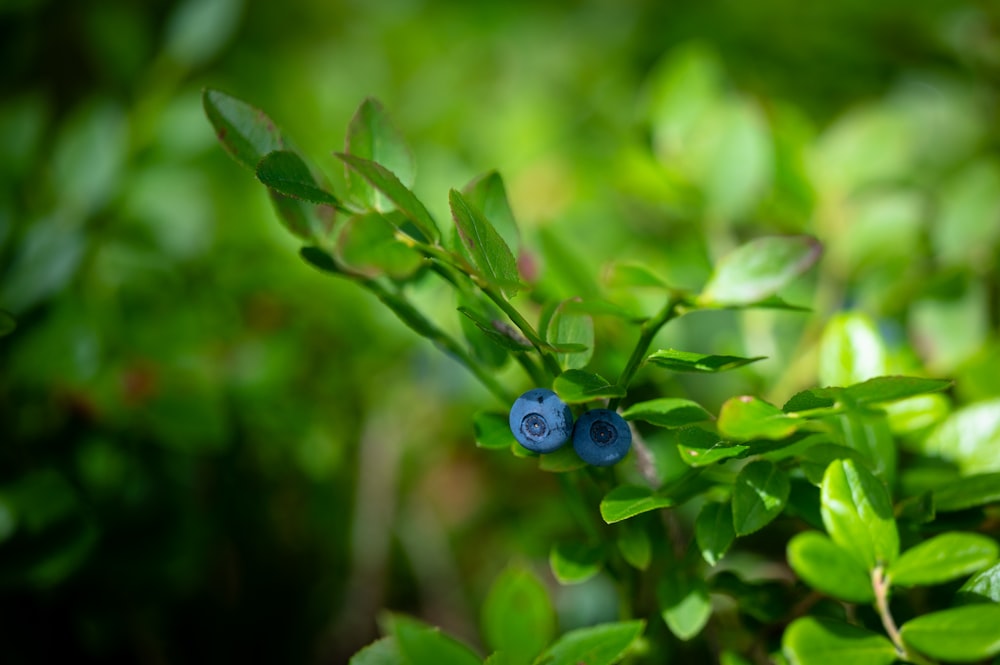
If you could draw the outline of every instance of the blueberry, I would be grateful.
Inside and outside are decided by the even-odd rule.
[[[573,430],[573,416],[569,407],[552,390],[542,389],[533,389],[520,396],[512,406],[509,417],[510,429],[519,443],[529,450],[540,453],[552,452],[564,445],[569,439]]]
[[[587,463],[597,466],[610,466],[623,459],[631,447],[632,435],[629,427],[625,420],[615,412],[607,409],[594,409],[585,413],[577,420],[573,434],[573,446],[578,456]]]

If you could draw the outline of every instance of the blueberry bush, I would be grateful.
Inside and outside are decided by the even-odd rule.
[[[880,332],[864,315],[846,312],[826,322],[818,347],[821,385],[800,389],[779,405],[750,394],[734,395],[713,412],[693,398],[658,393],[654,375],[731,372],[766,358],[712,354],[710,349],[654,348],[662,329],[678,319],[720,311],[770,310],[787,317],[808,316],[808,310],[780,296],[821,259],[821,241],[803,234],[756,237],[719,256],[701,289],[674,286],[652,265],[628,261],[617,266],[614,290],[556,298],[535,283],[531,248],[523,244],[501,174],[489,172],[448,193],[450,225],[441,224],[413,191],[412,156],[381,104],[369,98],[359,106],[346,131],[343,188],[339,192],[263,111],[219,91],[206,89],[203,106],[222,146],[267,188],[279,220],[301,242],[300,257],[320,272],[364,288],[412,331],[428,339],[482,382],[498,404],[468,419],[484,455],[510,455],[560,478],[568,508],[580,524],[570,539],[551,543],[550,571],[561,584],[578,584],[604,570],[617,589],[615,619],[559,633],[552,598],[532,569],[514,564],[494,582],[481,611],[486,663],[567,663],[664,662],[678,656],[732,663],[774,660],[805,665],[848,661],[861,664],[979,662],[1000,654],[997,520],[988,507],[1000,500],[1000,469],[995,424],[967,426],[977,407],[950,413],[945,394],[953,382],[931,376],[914,362],[890,361]],[[389,614],[382,623],[385,636],[356,654],[350,663],[478,663],[482,655],[446,633],[403,614]],[[434,320],[413,300],[412,291],[428,280],[441,281],[455,306],[451,323]],[[607,352],[605,338],[635,341],[627,353]],[[943,458],[955,465],[950,473],[934,463]],[[534,386],[515,399],[511,386]],[[763,572],[771,565],[785,569],[778,577]]]

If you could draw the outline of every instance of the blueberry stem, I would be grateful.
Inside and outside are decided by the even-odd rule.
[[[562,370],[555,358],[544,349],[545,343],[531,325],[509,301],[492,285],[481,283],[480,287],[485,294],[489,298],[507,315],[510,320],[521,332],[535,348],[539,353],[546,370],[554,377],[559,375]]]
[[[618,380],[617,385],[627,390],[632,379],[645,360],[650,346],[655,336],[664,325],[680,315],[679,306],[684,302],[683,298],[677,295],[672,295],[663,309],[654,317],[646,321],[641,325],[639,338],[627,363]],[[611,410],[616,410],[622,398],[612,398],[607,407]]]
[[[549,384],[542,370],[527,353],[516,352],[512,354],[516,360],[522,367],[529,376],[534,384],[540,386]]]

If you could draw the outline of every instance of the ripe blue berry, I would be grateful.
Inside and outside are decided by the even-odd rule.
[[[529,450],[540,453],[554,452],[568,441],[573,431],[573,417],[570,409],[553,391],[545,389],[533,389],[520,396],[512,406],[509,417],[510,429],[519,443]]]
[[[597,466],[610,466],[624,458],[631,446],[632,436],[629,426],[623,418],[615,412],[607,409],[594,409],[585,413],[577,420],[573,434],[573,446],[578,456],[587,463]]]

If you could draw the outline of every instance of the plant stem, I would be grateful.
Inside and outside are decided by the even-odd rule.
[[[646,321],[641,325],[639,338],[627,363],[618,380],[617,385],[626,389],[645,359],[649,348],[655,336],[665,324],[679,315],[678,310],[679,305],[683,302],[681,298],[676,296],[671,296],[664,308],[654,317]],[[609,403],[608,408],[614,411],[618,406],[621,398],[612,398]]]
[[[884,627],[900,658],[908,662],[918,665],[936,665],[935,662],[907,648],[902,639],[901,635],[888,606],[888,595],[890,583],[882,566],[877,566],[872,572],[871,577],[873,590],[875,595],[876,607]]]
[[[545,343],[531,325],[509,301],[494,286],[476,281],[482,290],[508,317],[511,321],[531,343],[538,352],[546,369],[553,378],[559,375],[562,370],[555,358],[543,348]]]

